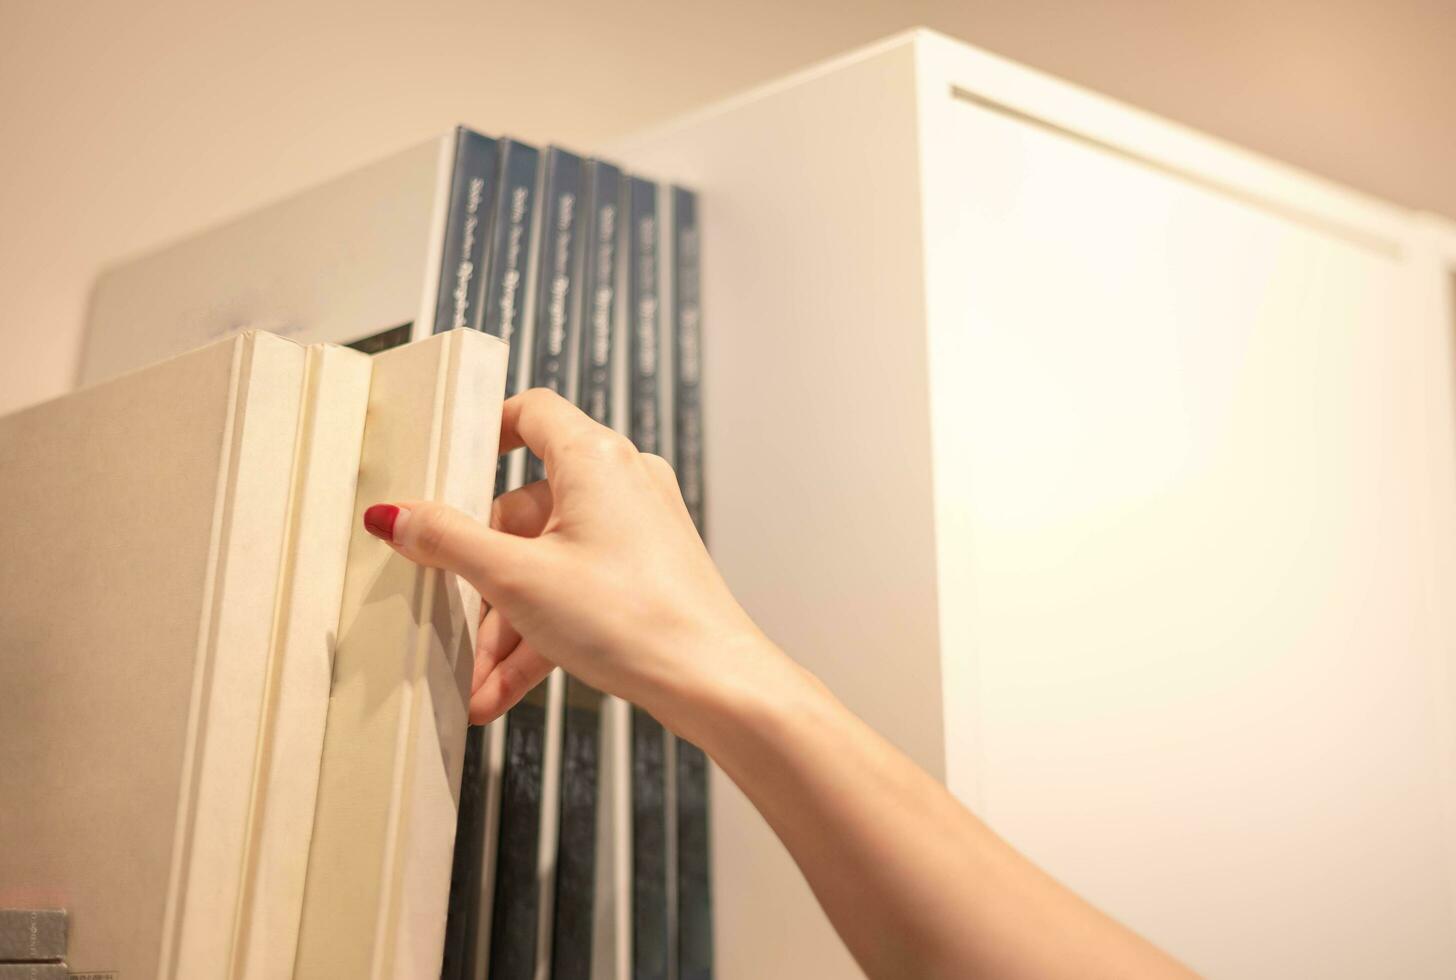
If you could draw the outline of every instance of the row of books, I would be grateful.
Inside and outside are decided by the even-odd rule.
[[[478,331],[507,341],[506,393],[540,384],[575,400],[588,414],[629,434],[641,448],[673,459],[693,518],[703,528],[698,209],[694,193],[623,173],[611,163],[461,129],[103,274],[92,296],[80,381],[96,382],[248,326],[266,328],[304,343],[342,343],[373,355],[450,330]],[[669,737],[653,718],[558,673],[494,726],[471,730],[457,754],[444,738],[436,749],[459,801],[447,903],[441,894],[439,924],[417,920],[410,945],[425,947],[416,965],[434,957],[444,978],[711,976],[712,942],[707,819],[707,763],[698,749]],[[496,493],[542,475],[540,461],[515,457],[496,471]],[[399,894],[418,892],[432,873],[406,867]],[[328,786],[325,773],[313,834],[320,835]],[[340,711],[338,668],[330,719]],[[451,821],[432,831],[449,838]]]

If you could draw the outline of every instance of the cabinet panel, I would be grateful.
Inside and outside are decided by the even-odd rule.
[[[1419,382],[1427,340],[1412,319],[1402,248],[1004,111],[952,98],[927,146],[924,165],[935,474],[948,782],[1012,841],[1076,889],[1206,972],[1233,976],[1449,976],[1456,964],[1440,734],[1451,706],[1433,683],[1438,624],[1428,602],[1427,400]]]

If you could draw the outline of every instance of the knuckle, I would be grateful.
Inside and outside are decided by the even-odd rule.
[[[426,504],[417,508],[411,517],[415,538],[415,547],[422,555],[431,556],[439,554],[449,536],[453,518],[448,509],[434,504]]]
[[[642,457],[649,470],[657,476],[674,476],[673,465],[661,455],[649,453],[643,453]]]

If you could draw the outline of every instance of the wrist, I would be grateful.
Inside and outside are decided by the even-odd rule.
[[[829,695],[817,679],[797,664],[755,627],[742,633],[716,638],[695,661],[705,669],[684,672],[671,680],[657,707],[648,707],[671,731],[696,745],[723,764],[737,752],[778,731],[794,719],[801,718]]]

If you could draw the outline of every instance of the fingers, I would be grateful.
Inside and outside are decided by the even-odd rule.
[[[533,650],[528,642],[523,641],[516,646],[513,652],[494,666],[473,693],[470,702],[470,721],[474,724],[484,724],[496,719],[517,703],[534,687],[548,676],[554,667]]]
[[[544,462],[549,473],[556,472],[555,462],[563,451],[571,449],[592,454],[595,449],[605,446],[630,445],[625,438],[591,419],[559,394],[543,388],[534,388],[508,399],[503,406],[500,452],[505,453],[523,445]]]
[[[559,394],[545,388],[532,388],[504,401],[499,450],[503,454],[524,445],[544,461],[548,447],[597,424]]]
[[[541,533],[551,515],[553,504],[552,492],[547,482],[540,480],[498,496],[493,503],[490,523],[492,527],[506,533],[524,537],[534,537]]]
[[[366,530],[387,542],[405,557],[421,565],[449,570],[465,578],[493,605],[503,596],[519,594],[523,583],[529,580],[534,563],[530,541],[492,528],[449,506],[432,502],[414,501],[397,504],[378,504],[367,509],[363,517]]]

